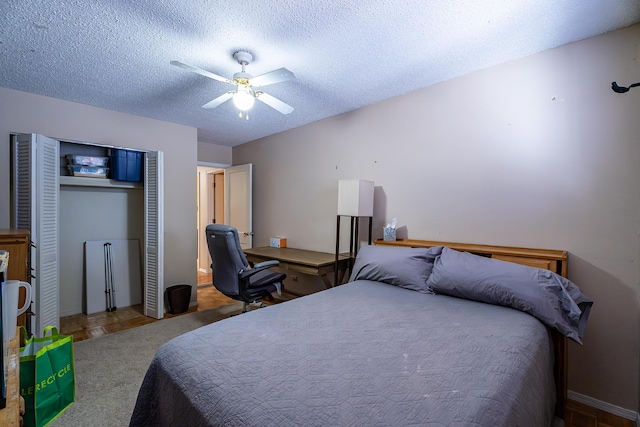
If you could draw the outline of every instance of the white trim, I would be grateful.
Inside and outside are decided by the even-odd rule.
[[[198,161],[197,164],[197,166],[211,167],[218,168],[226,168],[231,166],[231,164],[219,163],[206,162]]]
[[[568,399],[587,405],[594,408],[602,410],[607,412],[636,422],[636,425],[640,425],[640,413],[611,404],[597,399],[568,390]]]

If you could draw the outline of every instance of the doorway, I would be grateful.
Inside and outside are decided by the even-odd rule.
[[[205,165],[201,164],[197,166],[196,211],[197,255],[196,268],[199,279],[203,273],[211,277],[211,259],[208,249],[205,231],[207,225],[213,223],[230,225],[238,229],[241,248],[251,248],[253,243],[252,212],[252,164],[248,164],[232,166],[214,165]],[[211,284],[210,280],[205,284]]]
[[[205,229],[208,224],[216,223],[221,224],[225,222],[224,217],[224,206],[225,200],[224,193],[225,189],[224,180],[224,169],[215,167],[198,166],[197,169],[196,195],[197,193],[196,208],[196,227],[198,247],[197,269],[198,275],[205,274],[210,276],[211,272],[211,258],[208,249],[206,240]]]

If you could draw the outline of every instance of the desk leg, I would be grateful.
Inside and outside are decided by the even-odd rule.
[[[338,285],[342,284],[346,273],[346,268],[341,270],[340,270],[338,278],[338,282],[335,283]]]
[[[334,282],[338,284],[338,263],[339,259],[340,237],[340,215],[337,215],[336,236],[336,248],[335,252],[334,273]],[[325,281],[325,285],[326,287],[326,283]]]
[[[332,288],[333,286],[333,285],[327,275],[328,274],[322,274],[321,277],[324,283],[326,289]]]
[[[346,268],[335,271],[335,284],[332,284],[330,280],[327,275],[328,274],[324,274],[320,275],[324,283],[326,289],[328,289],[338,285],[342,284],[346,273]]]

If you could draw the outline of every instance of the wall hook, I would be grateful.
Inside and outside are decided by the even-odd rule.
[[[619,86],[615,81],[613,82],[612,83],[612,90],[617,93],[624,93],[629,91],[631,87],[640,86],[640,82],[632,84],[628,87]]]

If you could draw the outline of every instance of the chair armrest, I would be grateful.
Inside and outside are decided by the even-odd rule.
[[[275,266],[278,266],[280,262],[277,260],[271,260],[267,261],[264,261],[260,263],[255,264],[253,267],[255,269],[259,268],[262,269],[266,267],[267,268]]]
[[[261,271],[269,268],[275,266],[279,265],[279,261],[275,260],[271,260],[269,261],[265,261],[254,265],[253,269],[246,270],[242,270],[238,273],[241,280],[249,277]]]

